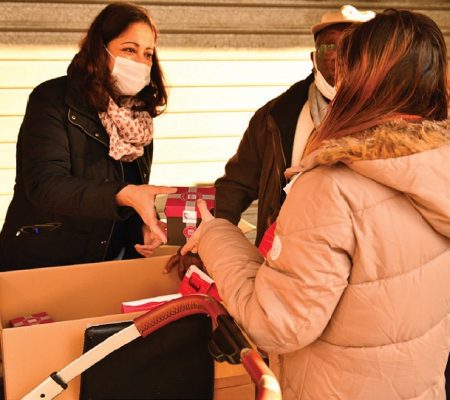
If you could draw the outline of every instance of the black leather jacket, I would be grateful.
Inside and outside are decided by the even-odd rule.
[[[266,229],[275,221],[285,197],[283,189],[287,182],[284,176],[284,171],[290,166],[297,120],[301,110],[308,98],[308,89],[314,78],[312,74],[304,80],[297,82],[284,93],[276,98],[271,100],[254,114],[235,154],[227,163],[225,169],[225,175],[216,181],[216,199],[215,216],[227,219],[234,224],[238,223],[242,213],[247,209],[254,200],[258,199],[257,230],[255,245],[259,244]]]
[[[13,199],[9,207],[0,237],[0,269],[5,270],[104,261],[116,220],[127,220],[127,231],[133,232],[126,245],[131,252],[133,244],[141,242],[141,220],[133,210],[127,207],[116,207],[114,195],[125,186],[123,164],[108,156],[109,138],[98,117],[97,112],[88,106],[82,94],[65,76],[42,83],[32,91],[29,99],[25,116],[19,134],[17,146],[16,177]],[[144,155],[136,161],[142,183],[148,182],[151,165],[153,148],[151,144],[145,148]]]

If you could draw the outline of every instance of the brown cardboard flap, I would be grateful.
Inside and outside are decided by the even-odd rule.
[[[116,261],[60,267],[43,268],[15,271],[0,273],[0,310],[1,324],[3,328],[8,327],[10,319],[20,316],[45,311],[52,317],[55,322],[60,321],[120,313],[122,302],[178,292],[179,280],[175,271],[169,275],[161,273],[170,255],[143,259]]]

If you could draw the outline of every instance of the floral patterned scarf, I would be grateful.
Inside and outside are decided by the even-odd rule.
[[[138,111],[133,109],[133,107],[143,105],[143,102],[133,97],[128,97],[118,105],[110,97],[107,110],[104,112],[99,112],[99,118],[106,131],[110,137],[109,156],[116,160],[120,160],[126,162],[131,162],[143,155],[144,147],[151,143],[153,136],[153,120],[147,111]]]

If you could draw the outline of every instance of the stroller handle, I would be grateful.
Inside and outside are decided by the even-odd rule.
[[[217,325],[217,318],[222,315],[229,315],[225,308],[213,298],[209,296],[200,294],[192,294],[194,295],[184,296],[167,302],[150,311],[139,316],[132,321],[137,329],[144,338],[153,332],[172,322],[190,315],[201,314],[208,314],[211,318],[215,328]]]
[[[141,336],[145,337],[160,328],[172,322],[187,316],[197,314],[206,314],[210,316],[215,329],[212,334],[212,339],[209,344],[210,353],[219,362],[225,360],[233,364],[241,362],[256,386],[257,400],[281,400],[281,390],[275,376],[258,353],[251,346],[224,307],[212,297],[205,295],[195,294],[176,299],[163,304],[134,319],[133,324],[108,338],[69,364],[58,372],[54,372],[45,380],[22,398],[22,400],[39,400],[44,398],[48,400],[55,398],[66,389],[71,380],[112,352]]]
[[[225,346],[232,352],[238,349],[240,360],[235,360],[233,356],[220,354],[220,344],[214,343],[210,348],[215,350],[211,352],[215,359],[220,362],[226,359],[232,363],[241,362],[255,385],[257,395],[255,400],[281,400],[281,389],[275,376],[257,351],[253,349],[225,308],[216,300],[210,296],[199,294],[195,294],[172,300],[134,319],[133,322],[143,338],[162,327],[176,320],[195,314],[206,314],[210,316],[214,327],[217,331],[212,334],[218,333],[219,340],[226,341]],[[224,332],[216,332],[220,329]]]
[[[248,348],[241,350],[241,360],[244,367],[255,384],[256,386],[256,400],[280,400],[282,399],[280,386],[274,374],[267,365],[256,350]]]

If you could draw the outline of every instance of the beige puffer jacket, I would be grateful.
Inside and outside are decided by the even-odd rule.
[[[348,399],[398,400],[409,399],[444,399],[444,371],[450,348],[450,121],[411,123],[395,121],[357,135],[328,142],[305,161],[305,171],[294,183],[279,216],[274,244],[266,262],[237,229],[225,220],[217,219],[202,225],[199,253],[216,283],[228,309],[259,347],[278,356],[283,398],[307,400]]]

